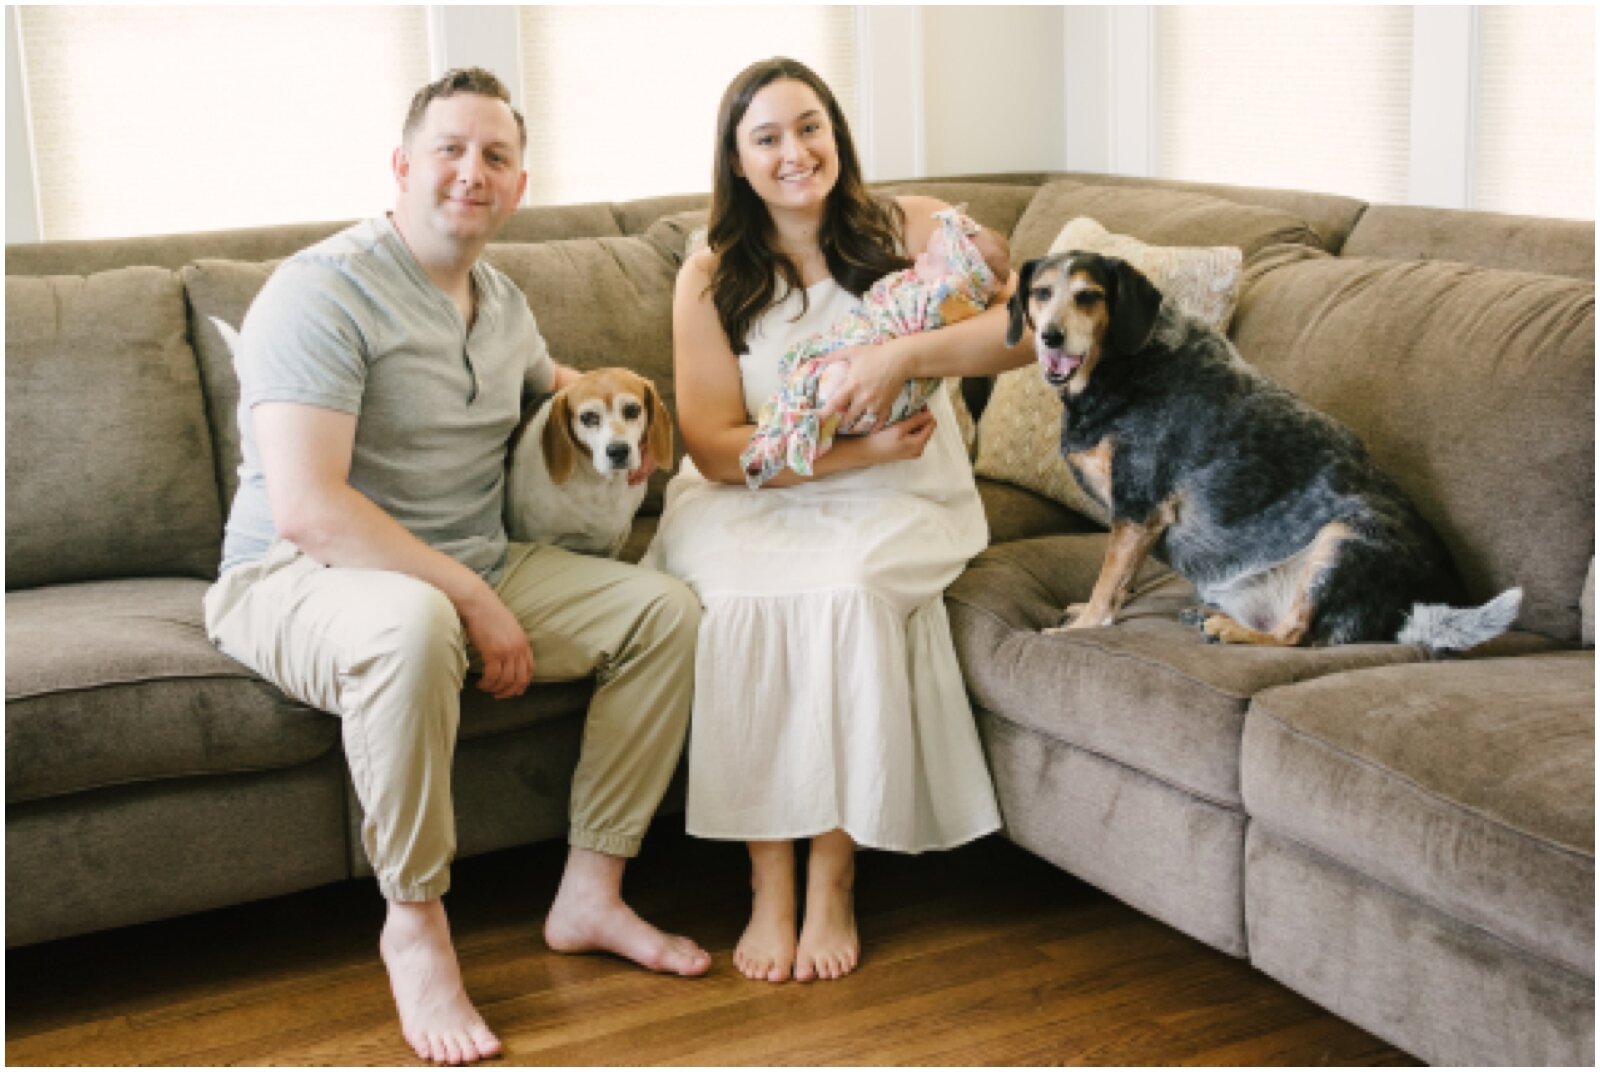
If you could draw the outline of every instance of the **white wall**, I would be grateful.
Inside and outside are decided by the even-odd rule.
[[[1066,161],[1062,51],[1064,9],[1058,6],[923,6],[923,101],[926,130],[926,174],[937,175],[1062,169]]]
[[[39,238],[39,216],[33,175],[31,142],[26,116],[26,96],[21,74],[16,9],[8,6],[5,10],[6,36],[6,113],[5,242],[37,242]]]

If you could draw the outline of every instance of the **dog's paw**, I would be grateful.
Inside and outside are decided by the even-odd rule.
[[[1090,604],[1080,603],[1070,605],[1061,613],[1058,625],[1040,630],[1043,635],[1053,635],[1082,629],[1093,628],[1104,623],[1097,620],[1097,616],[1090,614]]]

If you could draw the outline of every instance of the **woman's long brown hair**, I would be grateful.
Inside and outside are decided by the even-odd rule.
[[[802,295],[802,314],[808,303],[797,266],[777,248],[774,226],[765,204],[746,180],[737,174],[737,129],[755,95],[767,85],[786,78],[808,85],[827,109],[839,163],[839,177],[828,197],[818,239],[831,276],[843,287],[859,297],[879,278],[911,264],[897,249],[903,226],[903,213],[892,199],[877,199],[867,190],[844,114],[826,84],[811,69],[796,60],[780,57],[755,63],[736,76],[724,94],[719,110],[713,189],[707,240],[718,260],[710,284],[719,319],[735,353],[743,352],[749,326],[776,300],[778,276]]]

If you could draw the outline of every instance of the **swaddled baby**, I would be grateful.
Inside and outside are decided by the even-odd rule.
[[[913,266],[878,279],[855,309],[828,329],[787,350],[780,362],[781,386],[763,407],[755,431],[741,459],[748,487],[757,488],[787,467],[802,475],[812,475],[814,461],[830,450],[835,435],[863,434],[872,424],[865,415],[850,428],[839,428],[839,415],[821,416],[847,369],[847,362],[828,362],[829,356],[843,348],[877,343],[955,323],[981,312],[1009,276],[1009,251],[1004,239],[952,208],[933,214],[939,225]],[[896,423],[923,409],[943,381],[937,377],[907,380],[886,423]]]

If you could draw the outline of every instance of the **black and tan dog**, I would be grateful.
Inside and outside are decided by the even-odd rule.
[[[1082,487],[1108,508],[1112,524],[1108,553],[1091,596],[1067,629],[1111,625],[1146,554],[1154,552],[1194,586],[1208,607],[1197,616],[1206,637],[1214,641],[1285,646],[1397,640],[1452,651],[1482,643],[1509,628],[1520,606],[1521,589],[1511,589],[1479,609],[1455,609],[1464,594],[1441,541],[1391,479],[1378,470],[1354,434],[1252,369],[1222,334],[1179,312],[1137,269],[1115,258],[1075,251],[1027,262],[1011,302],[1007,340],[1013,346],[1031,327],[1041,371],[1064,403],[1060,448]]]

